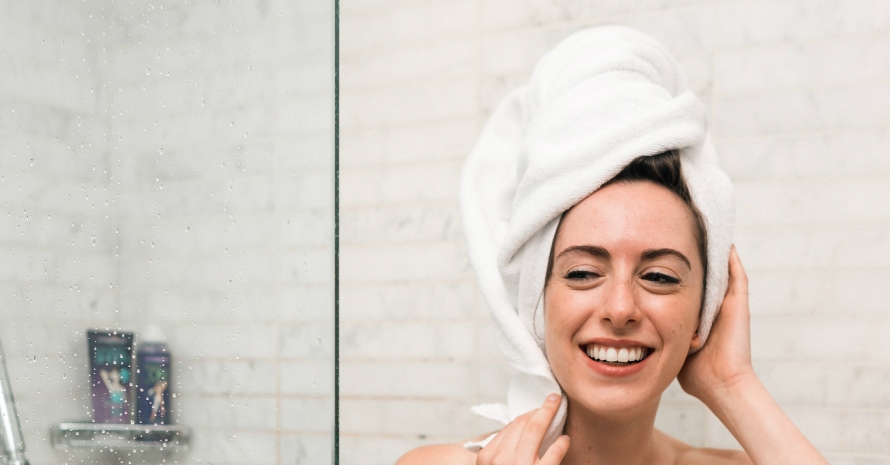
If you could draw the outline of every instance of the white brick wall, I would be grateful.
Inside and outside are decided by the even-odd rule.
[[[462,440],[494,427],[466,416],[466,408],[477,402],[503,400],[507,375],[492,339],[491,326],[465,255],[456,198],[459,169],[487,115],[509,90],[524,83],[539,56],[574,30],[590,25],[616,23],[636,27],[658,38],[678,56],[694,89],[709,106],[712,129],[723,164],[733,179],[738,193],[736,242],[750,275],[755,366],[770,390],[795,421],[834,464],[871,464],[890,462],[887,433],[890,410],[886,387],[890,374],[886,337],[890,315],[883,284],[890,276],[890,208],[884,202],[890,182],[890,64],[890,8],[880,0],[645,0],[641,1],[531,0],[342,0],[341,5],[341,245],[342,417],[341,457],[344,464],[391,464],[404,451],[424,443]],[[738,447],[712,414],[674,385],[665,394],[657,425],[697,446]]]
[[[32,463],[136,463],[315,464],[330,463],[332,447],[333,379],[333,162],[333,4],[325,1],[205,2],[187,5],[177,1],[72,3],[55,0],[0,3],[0,171],[0,333]],[[140,332],[150,321],[164,328],[174,359],[174,419],[193,428],[193,451],[172,456],[53,451],[47,436],[51,423],[90,418],[85,330],[91,327],[115,327]]]

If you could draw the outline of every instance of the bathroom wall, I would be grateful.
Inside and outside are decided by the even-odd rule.
[[[878,0],[661,0],[657,1],[507,0],[343,0],[341,8],[341,356],[341,456],[344,464],[389,464],[408,449],[422,444],[461,440],[497,428],[469,414],[470,404],[504,400],[507,378],[465,253],[456,201],[459,169],[486,117],[507,91],[525,82],[537,58],[569,33],[585,26],[616,23],[636,27],[663,41],[682,63],[695,90],[709,108],[711,128],[723,164],[738,192],[736,244],[751,279],[752,336],[755,367],[770,391],[809,438],[835,464],[874,464],[890,462],[890,390],[890,359],[885,335],[890,329],[890,311],[881,285],[890,275],[890,209],[884,203],[890,182],[890,115],[886,111],[890,89],[890,9]],[[739,447],[725,429],[702,405],[672,386],[664,396],[657,426],[697,446]]]
[[[31,463],[161,463],[268,464],[331,464],[333,412],[333,3],[324,1],[210,2],[191,3],[102,1],[85,4],[46,0],[37,2],[0,2],[1,100],[5,103],[0,118],[0,198],[3,202],[2,299],[0,331]],[[52,451],[47,432],[51,423],[90,418],[85,330],[97,326],[142,332],[151,322],[162,327],[174,357],[174,419],[193,430],[192,451],[172,456]]]

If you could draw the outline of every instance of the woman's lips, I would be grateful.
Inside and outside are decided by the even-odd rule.
[[[646,363],[653,350],[639,343],[628,341],[603,341],[589,344],[580,347],[587,357],[587,364],[598,373],[609,376],[626,376],[640,371]]]
[[[649,349],[643,346],[621,347],[620,348],[599,344],[589,344],[586,348],[587,355],[592,359],[603,362],[634,363],[642,360],[649,354]]]

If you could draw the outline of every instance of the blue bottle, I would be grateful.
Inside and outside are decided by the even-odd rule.
[[[144,340],[137,345],[136,362],[136,424],[171,425],[171,406],[170,402],[171,394],[171,358],[167,347],[163,340],[163,334],[155,327],[151,327],[146,332]]]

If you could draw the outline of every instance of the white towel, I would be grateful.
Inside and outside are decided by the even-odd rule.
[[[718,166],[716,155],[707,133],[705,106],[689,91],[684,75],[670,53],[657,41],[637,31],[621,26],[587,28],[570,36],[543,57],[534,70],[527,86],[511,92],[492,114],[465,165],[460,190],[460,202],[470,258],[500,334],[500,347],[517,375],[510,382],[506,405],[474,406],[474,412],[504,424],[541,405],[548,393],[560,391],[544,352],[542,296],[550,248],[561,215],[620,172],[632,159],[679,148],[683,174],[694,202],[703,215],[707,231],[709,265],[699,334],[705,340],[726,290],[734,213],[731,182]],[[567,406],[565,397],[545,437],[542,451],[562,434]],[[467,444],[467,448],[483,447],[488,441]]]

